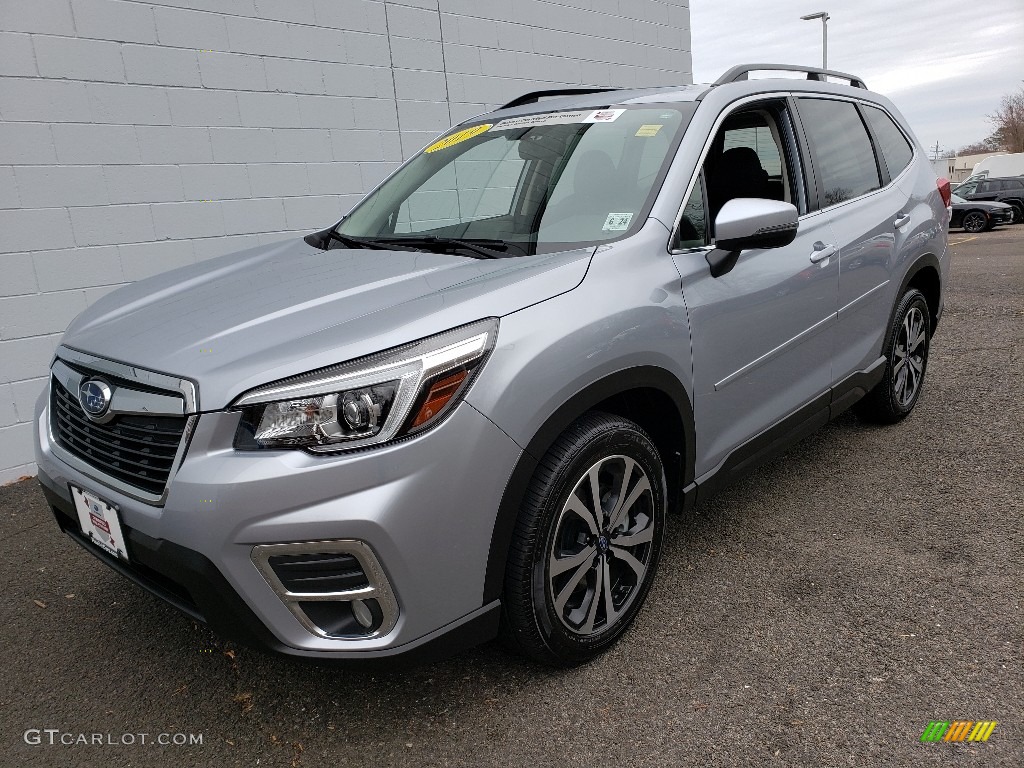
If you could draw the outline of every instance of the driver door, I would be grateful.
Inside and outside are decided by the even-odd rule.
[[[738,448],[829,390],[831,386],[834,322],[838,299],[839,258],[827,252],[837,245],[827,216],[807,211],[804,180],[794,126],[785,100],[743,106],[721,124],[683,211],[682,236],[673,255],[680,276],[691,329],[697,479],[719,466]],[[768,197],[793,203],[802,214],[796,239],[788,246],[772,249],[743,251],[732,269],[721,277],[712,277],[705,257],[714,247],[713,213],[729,199],[739,197]],[[725,157],[756,156],[762,174],[750,163],[742,168]],[[730,459],[730,468],[759,446],[755,441]]]

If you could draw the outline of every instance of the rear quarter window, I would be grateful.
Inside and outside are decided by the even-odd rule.
[[[828,207],[857,197],[880,187],[881,183],[878,167],[870,139],[856,106],[852,102],[815,98],[798,98],[799,109],[804,129],[810,141],[820,188],[820,208]]]
[[[867,120],[874,134],[891,178],[896,178],[909,164],[913,155],[913,149],[906,137],[887,113],[878,108],[865,105],[863,109]]]

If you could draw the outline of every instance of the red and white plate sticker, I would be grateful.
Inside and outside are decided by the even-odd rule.
[[[129,559],[117,512],[113,507],[93,494],[70,485],[82,531],[93,543],[109,553],[125,560]]]
[[[594,111],[583,120],[584,123],[605,123],[615,121],[620,115],[626,111],[625,109],[607,109]]]

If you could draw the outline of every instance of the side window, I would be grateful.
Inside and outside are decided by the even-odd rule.
[[[1003,182],[1004,190],[1007,190],[1017,192],[1024,190],[1024,181],[1016,180],[1004,180]]]
[[[998,191],[999,187],[998,182],[984,181],[979,184],[977,191],[980,194],[989,194]]]
[[[890,178],[894,178],[902,172],[909,164],[913,155],[913,148],[905,136],[887,113],[876,107],[865,105],[863,109],[868,122],[872,128],[888,170]]]
[[[764,198],[794,203],[794,169],[786,161],[787,157],[792,158],[795,153],[786,151],[785,126],[785,108],[782,103],[773,103],[748,108],[728,116],[719,130],[703,165],[708,219],[712,224],[725,203],[735,198]]]
[[[827,207],[857,197],[880,187],[881,183],[877,163],[869,136],[855,105],[851,102],[814,98],[799,98],[799,108],[803,124],[812,144],[822,197],[821,207]]]
[[[712,142],[695,185],[681,212],[676,248],[689,248],[707,245],[714,236],[713,230],[715,218],[727,201],[737,198],[765,198],[793,203],[802,213],[806,211],[791,118],[784,101],[773,101],[747,106],[725,118]]]
[[[677,248],[690,248],[701,247],[707,243],[706,211],[704,195],[704,179],[702,173],[698,179],[683,210],[679,228]]]

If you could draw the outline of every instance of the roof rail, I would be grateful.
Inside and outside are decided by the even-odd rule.
[[[828,76],[847,80],[852,87],[868,89],[862,78],[850,74],[837,71],[804,66],[757,63],[751,64],[738,65],[731,68],[720,77],[713,85],[717,86],[748,79],[749,73],[755,71],[788,71],[806,73],[808,80],[823,81]]]
[[[503,105],[500,109],[505,109],[539,102],[542,98],[562,96],[581,95],[613,91],[618,89],[607,87],[594,87],[590,88],[569,88],[533,91],[522,95]]]

